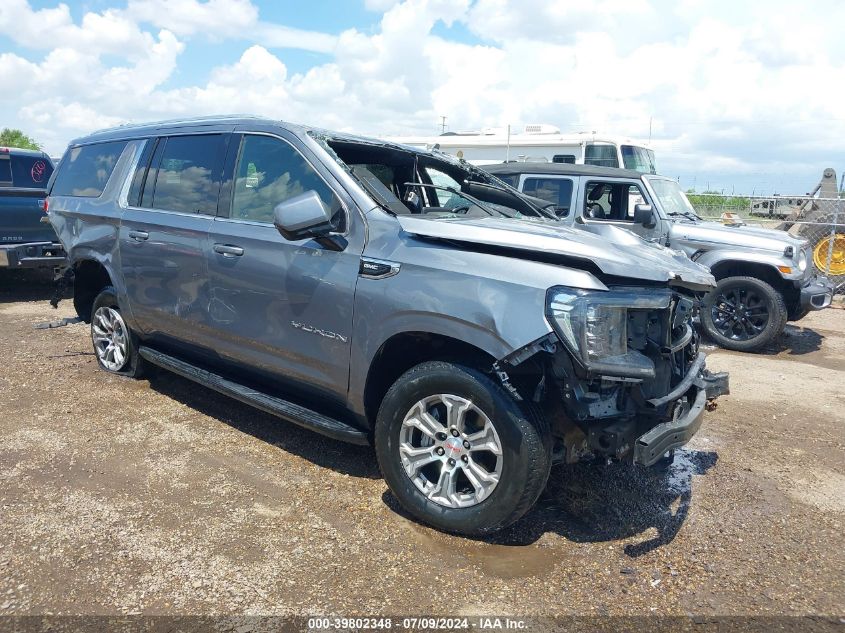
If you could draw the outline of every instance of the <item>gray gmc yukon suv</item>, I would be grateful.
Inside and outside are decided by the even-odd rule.
[[[474,536],[498,530],[524,515],[542,491],[553,462],[591,458],[628,460],[644,467],[662,464],[698,430],[709,401],[728,390],[727,375],[707,372],[690,315],[715,281],[706,269],[662,247],[636,239],[620,245],[562,224],[537,201],[464,162],[394,144],[254,118],[215,118],[115,128],[72,142],[60,164],[49,194],[49,216],[67,252],[76,310],[90,325],[96,357],[104,370],[137,377],[150,365],[159,366],[317,432],[352,443],[373,443],[385,481],[403,506],[417,518],[446,531]]]

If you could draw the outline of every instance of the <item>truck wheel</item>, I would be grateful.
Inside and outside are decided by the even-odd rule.
[[[145,371],[144,361],[138,355],[137,338],[131,332],[123,319],[114,288],[109,286],[103,289],[95,299],[91,311],[91,335],[97,362],[105,371],[139,379]]]
[[[769,343],[784,330],[787,319],[788,311],[782,295],[768,283],[754,277],[738,276],[723,279],[719,281],[716,288],[705,298],[701,313],[701,320],[704,330],[711,339],[723,348],[744,352],[757,351]]]
[[[390,389],[382,402],[375,425],[375,448],[382,473],[391,491],[407,511],[416,518],[444,531],[471,536],[488,534],[512,524],[530,509],[546,485],[551,465],[551,433],[542,416],[531,408],[523,408],[501,386],[483,373],[457,364],[436,361],[423,363],[404,373]]]

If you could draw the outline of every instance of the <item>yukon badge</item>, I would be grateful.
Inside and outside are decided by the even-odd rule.
[[[347,343],[347,337],[341,335],[333,332],[314,327],[310,325],[295,321],[291,321],[291,325],[295,328],[310,333],[322,336],[322,337],[339,341],[343,343]]]

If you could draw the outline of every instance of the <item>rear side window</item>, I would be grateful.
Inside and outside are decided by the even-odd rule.
[[[191,135],[169,137],[160,141],[144,187],[142,206],[149,206],[153,208],[187,213],[216,214],[222,161],[223,134]]]
[[[493,174],[495,176],[509,185],[515,188],[518,186],[519,174]]]
[[[73,147],[68,150],[62,160],[50,194],[60,196],[91,197],[97,197],[101,195],[127,142],[127,141],[112,142]]]
[[[0,185],[9,187],[12,186],[12,182],[11,161],[9,156],[0,155]]]
[[[46,157],[18,155],[13,154],[10,159],[10,163],[12,175],[12,183],[14,187],[38,189],[45,189],[53,170],[51,162]]]
[[[548,178],[530,177],[525,179],[523,186],[523,192],[529,195],[542,199],[555,205],[556,213],[559,217],[565,217],[570,212],[573,188],[573,184],[572,180],[563,178]]]
[[[286,200],[311,190],[315,191],[332,214],[332,222],[336,231],[345,231],[345,214],[339,200],[331,189],[297,150],[288,143],[276,138],[262,135],[244,135],[235,174],[231,218],[272,223],[275,206]]]

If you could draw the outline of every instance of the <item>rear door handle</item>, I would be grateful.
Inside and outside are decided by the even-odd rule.
[[[146,241],[149,237],[149,233],[145,231],[130,230],[128,234],[130,238],[136,241]]]
[[[214,251],[226,257],[230,257],[241,256],[244,254],[244,249],[240,247],[230,245],[215,243],[213,247]]]

